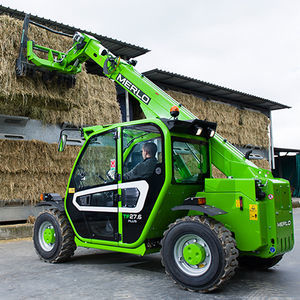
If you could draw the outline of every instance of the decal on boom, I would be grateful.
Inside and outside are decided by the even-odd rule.
[[[118,82],[126,88],[128,89],[128,91],[132,93],[146,104],[149,104],[151,98],[144,93],[125,77],[121,74],[119,73],[116,79]]]

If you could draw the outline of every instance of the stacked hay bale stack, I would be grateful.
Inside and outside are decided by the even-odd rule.
[[[217,132],[231,143],[243,147],[250,145],[257,146],[265,149],[269,149],[269,119],[263,114],[257,111],[253,111],[245,109],[240,109],[228,104],[210,100],[204,101],[204,99],[189,94],[176,91],[168,90],[167,93],[172,97],[182,104],[200,119],[205,119],[213,122],[217,122]],[[266,169],[270,169],[270,163],[265,159],[252,161],[258,166]],[[220,171],[213,167],[213,173],[214,177],[225,177]]]
[[[114,83],[106,78],[89,74],[84,70],[76,76],[76,86],[69,89],[60,85],[53,81],[45,83],[38,74],[34,78],[17,78],[15,72],[15,61],[18,56],[23,22],[5,15],[0,15],[0,37],[2,42],[0,49],[0,115],[23,116],[39,120],[46,124],[61,124],[65,122],[75,125],[90,125],[116,123],[120,121],[121,115]],[[2,163],[0,169],[0,206],[7,205],[15,200],[33,204],[38,200],[39,192],[58,192],[64,194],[69,173],[79,149],[78,147],[68,147],[64,153],[57,153],[57,145],[44,143],[39,141],[20,141],[0,140],[0,158]],[[71,47],[73,39],[56,35],[47,31],[31,25],[27,36],[38,44],[65,52]]]
[[[0,206],[23,205],[35,204],[39,199],[40,192],[57,192],[64,195],[69,174],[80,147],[70,146],[66,147],[66,150],[62,153],[57,153],[57,145],[53,144],[49,144],[39,141],[26,141],[0,140],[0,154],[1,158],[0,173]]]

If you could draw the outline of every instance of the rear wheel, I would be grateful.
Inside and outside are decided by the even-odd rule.
[[[264,258],[252,256],[243,256],[239,257],[239,262],[240,266],[248,269],[257,270],[266,270],[274,266],[282,259],[283,255],[278,255],[280,256],[277,256],[269,258]]]
[[[198,291],[207,292],[216,289],[234,275],[235,270],[238,265],[237,259],[238,251],[235,246],[235,241],[231,235],[231,232],[220,223],[210,218],[202,216],[196,216],[182,218],[170,225],[168,230],[164,234],[162,241],[162,262],[165,267],[166,273],[172,277],[182,288],[194,291]]]
[[[33,240],[35,249],[40,258],[45,261],[52,263],[63,262],[70,258],[73,255],[76,248],[76,245],[74,241],[74,234],[72,229],[64,213],[63,213],[56,209],[52,209],[40,213],[36,220],[34,225]]]

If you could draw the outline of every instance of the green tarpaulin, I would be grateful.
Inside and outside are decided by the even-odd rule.
[[[291,189],[293,192],[292,196],[295,197],[300,197],[300,154],[298,154],[294,156],[284,156],[276,157],[275,160],[275,165],[276,167],[274,171],[273,170],[274,177],[283,178],[284,178],[290,181]]]

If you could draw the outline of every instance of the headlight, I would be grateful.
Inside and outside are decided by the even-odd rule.
[[[200,136],[201,134],[203,129],[200,127],[198,127],[196,133],[197,136]]]

